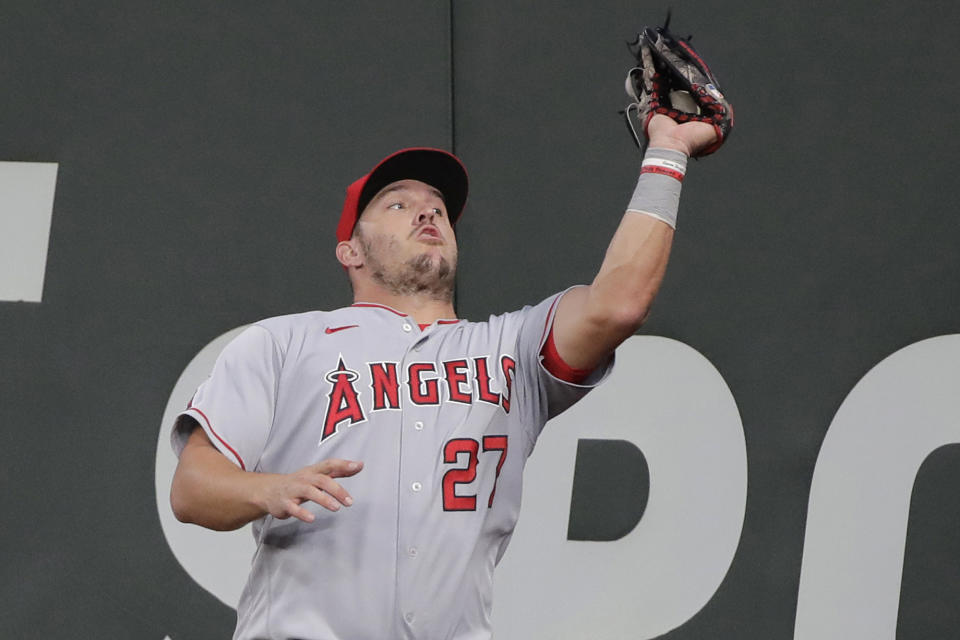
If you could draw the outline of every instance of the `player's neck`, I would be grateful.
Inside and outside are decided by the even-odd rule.
[[[389,307],[410,316],[419,324],[432,324],[435,320],[446,319],[455,319],[456,315],[451,300],[439,300],[432,296],[426,294],[398,295],[378,287],[365,287],[355,292],[354,303],[368,303],[377,304]]]

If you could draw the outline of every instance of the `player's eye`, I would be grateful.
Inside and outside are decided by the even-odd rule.
[[[387,208],[398,210],[401,210],[405,208],[405,207],[404,203],[400,202],[396,202],[392,204]]]
[[[433,211],[436,215],[441,216],[443,215],[443,211],[439,207],[435,207],[434,206]]]

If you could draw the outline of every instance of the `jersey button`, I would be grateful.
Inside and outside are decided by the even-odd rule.
[[[404,617],[407,623],[413,623],[415,619],[415,615],[411,612],[407,612]]]
[[[419,482],[413,482],[411,486],[411,489],[415,492],[419,492],[422,488],[422,484]]]
[[[419,431],[424,429],[424,424],[422,421],[418,421],[414,423],[414,429]]]
[[[411,558],[415,558],[416,557],[418,553],[418,549],[415,547],[410,547],[408,550],[408,554]]]
[[[404,323],[402,326],[403,331],[408,332],[412,331],[412,326],[408,323]]]

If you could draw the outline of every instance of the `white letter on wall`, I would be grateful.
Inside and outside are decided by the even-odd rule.
[[[20,162],[0,162],[0,300],[15,301],[41,302],[58,165],[54,163]]]
[[[659,636],[690,620],[712,597],[728,570],[738,545],[744,518],[747,484],[746,450],[741,420],[733,396],[721,375],[705,357],[683,343],[660,337],[634,336],[617,349],[617,363],[611,378],[579,403],[546,426],[525,473],[524,506],[514,538],[495,576],[493,616],[497,638],[504,640],[533,638],[642,640]],[[649,464],[650,486],[647,508],[634,530],[619,540],[604,542],[568,541],[566,537],[577,445],[580,438],[622,439],[635,443]]]
[[[824,439],[814,472],[808,510],[794,640],[895,640],[910,499],[917,472],[928,455],[943,445],[960,442],[960,334],[926,339],[894,353],[869,371],[842,403]]]

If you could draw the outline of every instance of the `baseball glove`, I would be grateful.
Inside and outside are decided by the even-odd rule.
[[[638,122],[646,138],[648,122],[656,112],[666,115],[679,123],[696,121],[711,124],[717,133],[717,142],[700,152],[697,156],[705,156],[717,150],[731,133],[734,122],[733,108],[720,91],[719,84],[706,63],[690,44],[691,35],[684,39],[677,38],[668,31],[669,15],[663,27],[646,27],[633,43],[628,45],[638,64],[627,75],[625,86],[627,94],[634,100],[623,112],[635,141],[640,149],[645,146],[634,125],[634,119]]]

